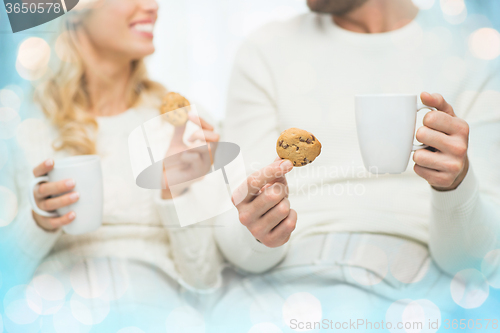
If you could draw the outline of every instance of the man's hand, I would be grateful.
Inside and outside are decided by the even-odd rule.
[[[252,234],[256,239],[268,247],[278,247],[286,243],[290,238],[291,234],[295,228],[297,220],[297,214],[294,210],[290,208],[290,203],[288,197],[288,188],[285,174],[293,169],[293,164],[288,160],[282,160],[278,158],[275,162],[249,176],[246,183],[236,190],[232,199],[239,213],[239,220]]]
[[[415,152],[413,156],[415,163],[414,170],[418,175],[427,180],[430,185],[435,189],[439,191],[447,191],[456,189],[464,179],[468,171],[468,160],[467,156],[469,129],[468,124],[463,120],[457,117],[454,112],[452,106],[447,103],[441,95],[437,94],[430,94],[425,92],[421,94],[421,99],[424,104],[428,106],[434,107],[439,111],[431,111],[426,114],[423,120],[423,127],[419,128],[416,135],[417,140],[427,145],[436,149],[434,152],[426,149],[422,149]]]

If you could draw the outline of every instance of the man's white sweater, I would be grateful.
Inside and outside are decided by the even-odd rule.
[[[420,12],[415,20],[398,30],[379,34],[364,34],[347,31],[334,24],[331,16],[309,13],[285,22],[270,24],[252,35],[239,51],[231,79],[223,140],[237,143],[241,148],[249,173],[268,165],[276,158],[276,141],[281,131],[295,126],[311,132],[323,143],[322,153],[313,164],[293,170],[288,176],[291,207],[298,212],[297,226],[290,241],[312,234],[334,232],[381,233],[409,239],[428,245],[433,259],[444,269],[452,274],[460,269],[479,266],[486,253],[497,246],[500,226],[500,75],[496,61],[485,61],[473,56],[467,43],[471,29],[449,25],[435,12]],[[354,111],[354,95],[371,93],[410,93],[418,95],[423,91],[440,93],[453,106],[458,117],[465,119],[471,127],[469,154],[471,168],[461,185],[454,191],[438,192],[414,172],[412,159],[405,173],[397,175],[372,175],[365,171],[358,144]],[[238,224],[236,212],[224,219],[230,228],[219,228],[216,233],[219,246],[231,262],[243,269],[255,272],[263,271],[277,264],[286,254],[288,245],[271,250],[256,242],[246,228]],[[417,127],[421,126],[422,113],[418,115]]]

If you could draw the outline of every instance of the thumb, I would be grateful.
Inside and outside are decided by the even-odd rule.
[[[185,132],[186,126],[186,124],[185,124],[182,126],[175,127],[171,142],[171,146],[174,146],[183,145],[183,137]]]
[[[444,112],[452,116],[455,116],[454,110],[453,110],[452,106],[448,103],[447,102],[442,95],[436,93],[432,94],[431,94],[427,92],[422,92],[420,98],[421,96],[422,103],[426,105],[426,106],[433,107],[440,111]]]

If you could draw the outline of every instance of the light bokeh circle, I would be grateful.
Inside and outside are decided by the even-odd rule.
[[[445,15],[454,16],[461,14],[466,8],[466,6],[464,0],[440,0],[440,5],[442,10]]]
[[[16,324],[23,325],[34,323],[38,318],[41,313],[42,301],[36,292],[29,285],[18,285],[11,288],[5,295],[3,300],[4,310],[6,317]]]
[[[489,285],[484,275],[476,269],[465,269],[456,274],[451,282],[450,287],[451,295],[456,304],[457,304],[463,308],[468,309],[476,308],[480,306],[485,302],[489,295]]]
[[[67,45],[70,41],[72,37],[71,38],[71,34],[67,31],[65,31],[60,34],[56,40],[54,48],[56,54],[62,61],[69,62],[76,62],[76,59],[72,58],[70,51],[68,49]]]
[[[24,79],[32,81],[41,78],[47,70],[51,54],[51,50],[49,44],[44,39],[37,37],[29,37],[20,44],[18,51],[16,62],[16,69],[19,75]]]
[[[102,322],[108,315],[110,311],[110,302],[107,300],[99,298],[93,298],[91,299],[82,297],[76,293],[74,293],[71,298],[70,302],[69,302],[72,315],[76,319],[81,323],[88,326],[96,325]]]
[[[54,328],[57,333],[69,333],[67,332],[76,333],[88,333],[91,329],[93,325],[84,325],[73,316],[70,305],[68,301],[57,313],[53,315],[52,319]]]
[[[391,304],[386,312],[386,328],[392,333],[435,333],[441,324],[441,312],[438,306],[432,302],[426,299],[413,300],[411,299],[401,299]],[[437,327],[429,327],[429,322],[438,323]],[[398,328],[398,323],[402,324],[402,328]]]
[[[56,278],[51,275],[47,274],[42,274],[34,277],[31,282],[30,285],[36,292],[41,298],[42,304],[42,309],[41,314],[45,315],[49,315],[54,314],[61,309],[65,302],[66,292],[64,287],[62,283]]]
[[[50,301],[64,299],[65,295],[65,291],[62,283],[56,278],[51,275],[46,274],[42,274],[37,276],[33,278],[32,283],[33,287],[42,298],[48,300],[52,300]]]
[[[6,89],[0,89],[0,106],[12,108],[13,109],[19,111],[19,110],[21,103],[21,99],[13,90],[4,88]]]
[[[496,249],[487,253],[482,262],[481,266],[481,270],[482,274],[486,277],[487,281],[491,287],[498,289],[500,288],[500,249]]]
[[[322,320],[322,306],[320,301],[313,295],[307,292],[300,292],[291,295],[287,298],[283,307],[283,323],[288,327],[292,328],[294,322],[316,322]],[[300,332],[304,331],[308,331],[308,329],[295,328],[294,331]]]
[[[168,332],[180,332],[201,333],[205,333],[205,322],[203,316],[195,309],[189,306],[184,306],[173,309],[166,319],[166,328]]]
[[[21,119],[19,115],[15,109],[8,107],[0,107],[0,139],[9,139],[15,136],[18,125],[21,123]]]
[[[469,41],[469,48],[474,56],[480,59],[488,60],[492,60],[496,58],[500,55],[500,33],[496,30],[492,28],[480,28],[471,34]]]
[[[121,329],[116,332],[118,333],[145,333],[144,331],[137,327],[131,326],[130,327],[126,327]]]
[[[284,299],[276,293],[263,293],[263,294],[254,295],[254,299],[250,305],[250,319],[252,323],[257,324],[263,322],[277,323],[281,324],[282,316],[282,310],[284,303]]]
[[[18,211],[18,203],[17,198],[13,191],[6,187],[0,185],[0,227],[4,227],[10,224],[14,219],[17,215]]]
[[[435,2],[435,0],[412,0],[412,1],[416,7],[417,6],[420,10],[426,10],[430,9],[434,6]]]
[[[20,64],[27,70],[34,71],[40,68],[47,66],[49,61],[51,52],[49,44],[43,39],[38,37],[30,37],[23,41],[20,45],[18,51],[17,59]]]
[[[251,327],[248,333],[282,333],[282,331],[279,327],[272,323],[260,323]]]

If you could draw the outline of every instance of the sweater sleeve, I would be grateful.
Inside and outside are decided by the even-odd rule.
[[[191,189],[180,197],[173,200],[162,200],[160,192],[155,197],[155,204],[163,226],[169,230],[169,234],[172,258],[179,274],[178,282],[188,289],[201,293],[207,293],[217,289],[221,284],[221,272],[223,268],[223,260],[221,255],[218,250],[214,240],[212,227],[213,219],[182,228],[176,211],[175,204],[179,200],[186,202],[190,200]]]
[[[43,259],[50,251],[63,231],[59,230],[53,232],[49,232],[40,228],[34,220],[28,198],[30,189],[29,185],[33,177],[31,166],[26,159],[23,153],[23,150],[16,146],[10,152],[11,162],[6,164],[2,172],[2,182],[4,186],[13,191],[17,199],[17,214],[13,221],[7,226],[0,228],[0,235],[1,243],[5,253],[10,253],[11,260],[3,262],[14,273],[22,275],[26,274],[29,276],[36,268]]]
[[[282,260],[285,256],[289,246],[289,242],[277,248],[270,248],[258,242],[252,235],[245,226],[238,222],[238,211],[234,208],[219,217],[215,235],[219,248],[227,260],[237,268],[244,271],[252,273],[261,273],[270,269]]]
[[[432,217],[430,225],[430,233],[429,246],[432,257],[443,270],[452,275],[463,269],[473,268],[481,270],[482,261],[489,252],[499,247],[500,233],[500,172],[500,117],[494,115],[483,120],[470,122],[470,133],[469,154],[470,167],[468,173],[461,184],[455,190],[444,192],[432,190]]]
[[[276,157],[275,141],[279,134],[275,95],[275,88],[272,74],[259,48],[250,39],[241,48],[237,54],[229,85],[227,110],[222,140],[235,143],[239,145],[245,164],[247,175],[258,170],[274,161]],[[215,228],[216,238],[220,249],[228,261],[243,270],[251,272],[262,272],[273,267],[283,258],[286,253],[287,246],[276,248],[269,248],[257,242],[246,228],[239,221],[238,216],[234,211],[218,218],[223,227]]]

